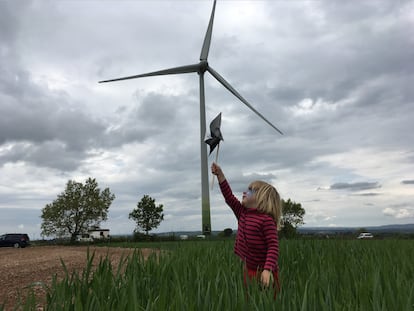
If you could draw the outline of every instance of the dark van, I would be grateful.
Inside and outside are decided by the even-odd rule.
[[[28,235],[26,234],[15,233],[11,234],[5,234],[0,236],[0,247],[8,247],[23,248],[30,245],[30,240]]]

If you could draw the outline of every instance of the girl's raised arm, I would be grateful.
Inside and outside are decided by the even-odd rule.
[[[219,182],[221,191],[225,199],[226,203],[230,206],[234,213],[237,219],[239,219],[241,213],[244,208],[241,203],[234,195],[232,191],[230,186],[226,180],[225,176],[220,167],[220,166],[215,163],[213,163],[211,169],[213,174],[217,176],[218,182]]]

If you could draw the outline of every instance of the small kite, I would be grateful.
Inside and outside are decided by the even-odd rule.
[[[215,162],[217,163],[219,150],[220,142],[222,139],[224,142],[220,128],[221,124],[221,113],[219,113],[216,117],[210,124],[210,136],[204,142],[210,146],[210,155],[217,146],[216,158]],[[214,177],[213,175],[212,183],[212,187],[213,189],[214,181]]]

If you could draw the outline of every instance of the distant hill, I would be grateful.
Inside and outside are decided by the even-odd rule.
[[[394,224],[392,225],[373,226],[353,227],[302,227],[298,228],[298,232],[304,234],[310,234],[319,232],[322,233],[338,233],[351,232],[355,232],[363,228],[367,231],[371,232],[382,233],[414,233],[414,224]]]

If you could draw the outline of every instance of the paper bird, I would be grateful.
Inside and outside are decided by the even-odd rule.
[[[224,142],[220,128],[221,124],[221,112],[210,124],[210,135],[205,141],[210,147],[210,155],[212,152],[220,142],[222,139]]]

